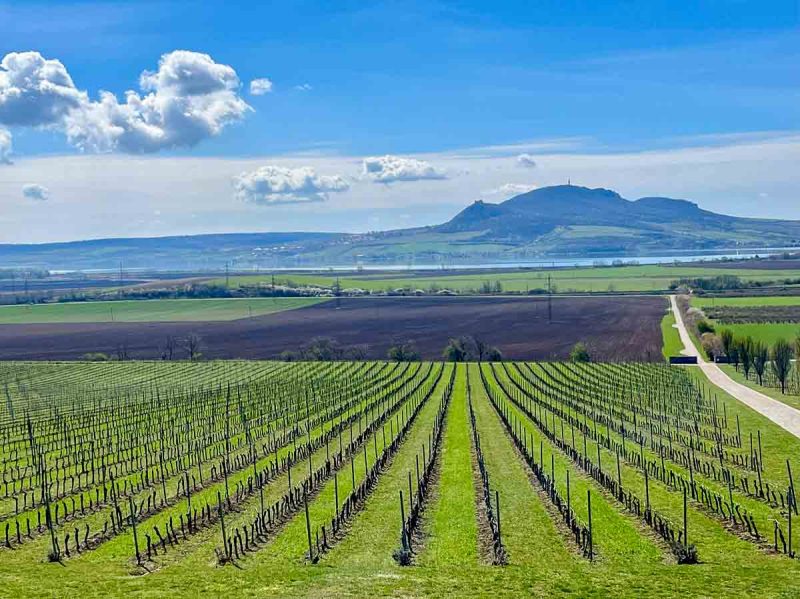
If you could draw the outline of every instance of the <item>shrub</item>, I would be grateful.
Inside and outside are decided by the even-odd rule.
[[[582,342],[577,342],[573,347],[570,353],[569,360],[576,363],[586,363],[591,362],[591,356],[586,345]]]
[[[99,362],[104,361],[109,361],[110,357],[106,354],[101,352],[90,352],[82,355],[82,360],[89,361]]]
[[[720,337],[711,332],[707,332],[702,334],[700,339],[702,348],[709,359],[713,360],[718,356],[724,355],[723,346]]]
[[[697,326],[698,332],[702,335],[708,333],[715,333],[715,327],[705,319],[697,321]]]
[[[403,362],[418,361],[420,356],[413,341],[408,341],[396,344],[390,347],[387,353],[389,359],[398,362]]]

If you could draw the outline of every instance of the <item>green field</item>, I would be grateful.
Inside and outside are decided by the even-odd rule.
[[[790,342],[800,336],[800,324],[789,322],[738,322],[730,323],[712,321],[718,331],[729,328],[736,336],[750,336],[771,345],[780,338]],[[725,307],[733,307],[752,308],[780,306],[795,306],[800,305],[800,296],[759,296],[753,297],[716,298],[693,297],[691,301],[692,305],[700,308]]]
[[[314,298],[248,298],[244,299],[194,299],[132,300],[0,306],[0,324],[91,322],[144,322],[232,320],[267,314],[311,305],[325,300]]]
[[[676,320],[672,311],[670,309],[661,321],[661,328],[663,340],[663,345],[662,352],[666,360],[671,356],[679,356],[684,348],[678,330],[674,327]]]
[[[753,338],[764,342],[771,346],[779,339],[783,339],[791,342],[800,335],[800,324],[796,323],[747,323],[743,324],[720,324],[716,327],[718,330],[729,329],[737,336],[749,336]]]
[[[340,277],[341,288],[358,288],[370,291],[385,291],[401,288],[429,290],[432,286],[459,291],[478,290],[483,283],[499,281],[504,291],[525,292],[535,289],[547,289],[549,276],[554,287],[559,292],[645,292],[666,291],[674,280],[684,277],[709,277],[721,275],[736,275],[747,281],[764,281],[800,277],[800,270],[785,270],[729,269],[700,266],[643,265],[645,266],[594,267],[518,270],[510,271],[500,270],[484,273],[465,274],[441,272],[409,274],[405,273],[346,274]],[[287,284],[332,287],[337,279],[336,273],[303,274],[275,273],[276,284]],[[230,286],[235,287],[243,285],[270,285],[273,276],[267,274],[230,277]],[[223,278],[212,282],[221,285],[226,282]]]
[[[764,296],[742,297],[721,297],[717,298],[711,297],[696,297],[692,298],[692,305],[702,308],[713,306],[789,306],[800,305],[800,295],[794,296]]]
[[[307,597],[446,596],[707,597],[730,596],[791,597],[800,594],[800,562],[772,549],[773,522],[787,535],[786,513],[777,505],[745,492],[740,480],[756,485],[748,437],[761,431],[762,481],[777,493],[787,491],[786,460],[800,456],[800,441],[717,389],[710,393],[700,372],[659,365],[524,363],[458,365],[433,363],[122,362],[118,363],[0,363],[0,384],[6,391],[0,410],[6,491],[0,499],[0,522],[7,522],[7,537],[0,526],[2,596],[300,596]],[[695,547],[699,564],[676,564],[684,553],[682,481],[695,480],[687,504],[688,545]],[[497,513],[499,496],[500,539],[507,565],[492,565],[492,519]],[[739,513],[748,513],[762,535],[760,541],[723,508],[731,496]],[[410,566],[397,564],[404,529],[411,547]],[[698,433],[691,451],[696,469],[686,470],[690,429]],[[480,479],[474,439],[479,439],[486,479]],[[53,535],[36,518],[49,511],[53,522]],[[720,474],[720,467],[738,482],[729,491]],[[721,459],[714,443],[698,442],[716,436],[724,443]],[[38,492],[40,472],[45,472],[51,487]],[[701,490],[722,502],[711,506],[701,499]],[[407,521],[400,521],[401,492]],[[791,549],[800,550],[796,534]],[[50,553],[62,563],[47,562]]]

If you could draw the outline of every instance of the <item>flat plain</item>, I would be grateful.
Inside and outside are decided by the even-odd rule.
[[[224,321],[253,317],[312,305],[324,300],[315,298],[289,297],[283,298],[169,299],[71,302],[40,304],[27,304],[0,306],[0,324],[61,323],[123,322],[215,321]]]
[[[465,297],[400,297],[344,298],[251,318],[213,322],[116,322],[17,324],[0,325],[0,359],[80,359],[85,353],[100,352],[115,355],[122,346],[130,358],[160,358],[167,337],[184,339],[192,333],[202,338],[202,353],[207,358],[276,358],[285,350],[298,350],[315,338],[329,338],[346,347],[360,346],[369,358],[382,359],[393,344],[412,340],[424,359],[439,359],[450,338],[471,334],[498,348],[508,359],[535,359],[566,358],[576,342],[583,341],[598,355],[610,360],[660,360],[662,344],[660,324],[667,302],[663,297],[555,297],[550,304],[546,298],[516,297]]]

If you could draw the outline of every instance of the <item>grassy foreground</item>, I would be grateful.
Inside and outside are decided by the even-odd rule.
[[[0,546],[0,595],[10,597],[45,596],[115,597],[133,594],[146,596],[407,597],[547,596],[598,597],[796,597],[800,591],[800,563],[739,537],[694,503],[689,506],[689,531],[702,556],[699,565],[678,566],[665,545],[541,433],[541,428],[506,396],[502,400],[549,467],[552,462],[559,491],[564,495],[566,471],[572,472],[573,507],[583,521],[587,515],[586,491],[591,491],[595,533],[595,561],[581,555],[513,444],[482,384],[481,368],[494,391],[502,395],[500,383],[510,389],[511,377],[499,368],[496,380],[490,365],[458,365],[440,448],[438,473],[424,502],[420,544],[412,566],[400,567],[391,557],[400,540],[398,497],[424,446],[429,447],[431,426],[453,365],[448,365],[395,456],[379,476],[364,505],[349,521],[344,536],[314,565],[304,560],[307,538],[302,508],[267,542],[234,565],[219,566],[212,550],[220,545],[219,524],[181,542],[158,557],[149,573],[138,570],[132,558],[132,537],[129,531],[60,564],[47,563],[48,540],[45,535],[9,549]],[[250,368],[260,381],[241,397],[248,402],[259,393],[299,394],[295,410],[308,409],[302,389],[314,384],[321,399],[349,394],[351,381],[360,381],[371,364],[283,364],[270,369],[268,363],[238,363],[230,373],[231,382],[246,380]],[[508,566],[491,566],[481,557],[467,402],[467,380],[492,490],[498,491],[502,504],[503,539],[508,555]],[[724,393],[714,390],[730,421],[739,416],[743,435],[761,430],[766,478],[775,483],[783,480],[786,459],[797,460],[800,442]],[[358,483],[383,447],[388,423],[384,423],[355,454],[355,460],[343,462],[337,478],[341,498],[351,490],[350,476]],[[309,502],[310,521],[315,529],[335,512],[333,480],[329,479]],[[676,523],[680,519],[681,496],[660,483],[650,481],[654,506]],[[169,370],[174,366],[173,384],[199,380],[197,372],[188,373],[181,364],[158,364],[160,387],[168,390]],[[592,365],[569,372],[604,377],[631,372],[632,366]],[[258,502],[255,496],[227,515],[229,530],[245,521]],[[626,487],[643,494],[641,475],[633,466],[624,462],[620,471]],[[287,489],[287,476],[281,475],[267,485],[267,502],[273,502]],[[216,401],[201,393],[196,398],[216,406],[217,430],[224,431],[225,394]],[[183,504],[177,504],[140,524],[140,535],[156,520],[163,526],[167,515],[178,514]],[[315,469],[338,447],[335,437],[330,447],[322,446],[312,455]],[[402,378],[411,382],[433,377],[426,367],[404,371]],[[533,371],[557,389],[551,366],[532,365]],[[741,495],[736,497],[759,516],[770,508]],[[219,480],[194,497],[195,505],[221,488]],[[374,370],[395,377],[403,367],[381,363]],[[131,375],[153,387],[144,364]],[[615,477],[612,454],[602,448],[604,464]],[[86,364],[87,374],[100,377],[104,365]],[[294,469],[295,484],[306,474],[304,460]],[[329,424],[315,424],[310,437],[329,429],[336,417]],[[375,393],[370,386],[352,414]],[[117,384],[129,389],[130,380],[121,372]],[[239,421],[241,408],[234,403],[232,426]],[[590,457],[602,450],[590,439],[588,447]],[[27,365],[19,363],[15,375],[24,375]],[[20,408],[29,396],[13,396]],[[701,371],[690,373],[705,387]],[[80,365],[67,365],[72,379]],[[321,380],[337,380],[327,391]],[[249,468],[233,475],[244,481]],[[10,417],[0,405],[0,422]],[[364,423],[378,414],[366,410]],[[47,406],[41,405],[41,418],[47,418]],[[34,377],[25,389],[36,389]],[[269,451],[258,460],[271,461]],[[358,433],[362,420],[351,426]],[[287,456],[291,443],[279,455]]]
[[[190,299],[138,300],[63,303],[52,304],[0,306],[0,324],[53,323],[108,322],[144,322],[236,320],[307,306],[324,301],[316,298],[259,298],[227,299]]]

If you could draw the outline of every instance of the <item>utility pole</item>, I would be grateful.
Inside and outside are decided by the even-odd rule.
[[[548,323],[552,323],[552,296],[551,277],[550,273],[548,273]]]

